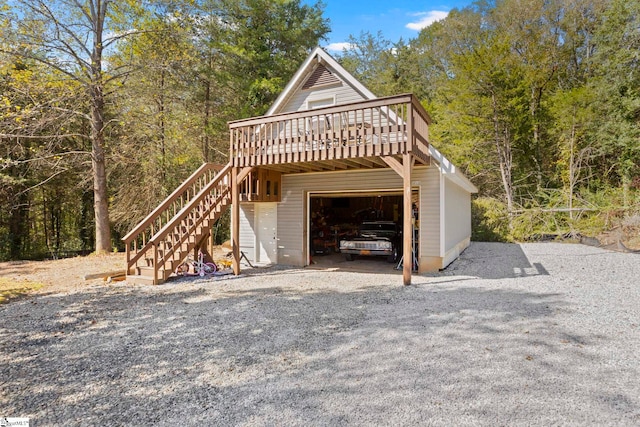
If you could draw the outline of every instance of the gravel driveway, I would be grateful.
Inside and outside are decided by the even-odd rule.
[[[374,274],[280,268],[248,272],[236,279],[175,281],[156,287],[96,282],[70,292],[39,295],[0,306],[0,417],[30,417],[32,426],[113,425],[425,425],[640,425],[640,255],[610,252],[587,246],[550,243],[522,244],[474,243],[454,264],[439,274],[414,276],[412,287],[402,287],[400,274]]]

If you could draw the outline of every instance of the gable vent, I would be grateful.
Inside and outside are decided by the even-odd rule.
[[[331,71],[327,69],[324,65],[320,64],[306,81],[301,89],[310,89],[318,86],[322,86],[340,83],[340,81]]]

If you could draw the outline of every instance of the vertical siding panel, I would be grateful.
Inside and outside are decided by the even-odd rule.
[[[445,236],[445,252],[450,250],[464,240],[470,238],[471,234],[471,207],[470,194],[454,183],[445,178],[445,189],[446,193],[445,208],[446,215]]]
[[[421,257],[440,257],[440,206],[439,171],[435,166],[423,169],[418,169],[414,179],[421,181],[420,202],[420,248],[419,253]]]

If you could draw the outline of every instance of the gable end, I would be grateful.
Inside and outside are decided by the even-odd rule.
[[[324,65],[320,64],[309,77],[305,82],[302,88],[303,90],[315,88],[316,87],[337,84],[342,82],[328,69]]]

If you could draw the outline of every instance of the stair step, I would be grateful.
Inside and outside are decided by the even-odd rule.
[[[151,277],[152,279],[154,270],[153,266],[138,266],[137,268],[136,266],[137,273],[138,275],[150,277]]]
[[[140,275],[127,275],[126,278],[127,282],[135,284],[153,285],[153,277],[144,276]],[[158,283],[159,284],[163,283],[166,280],[160,277],[159,276]]]

